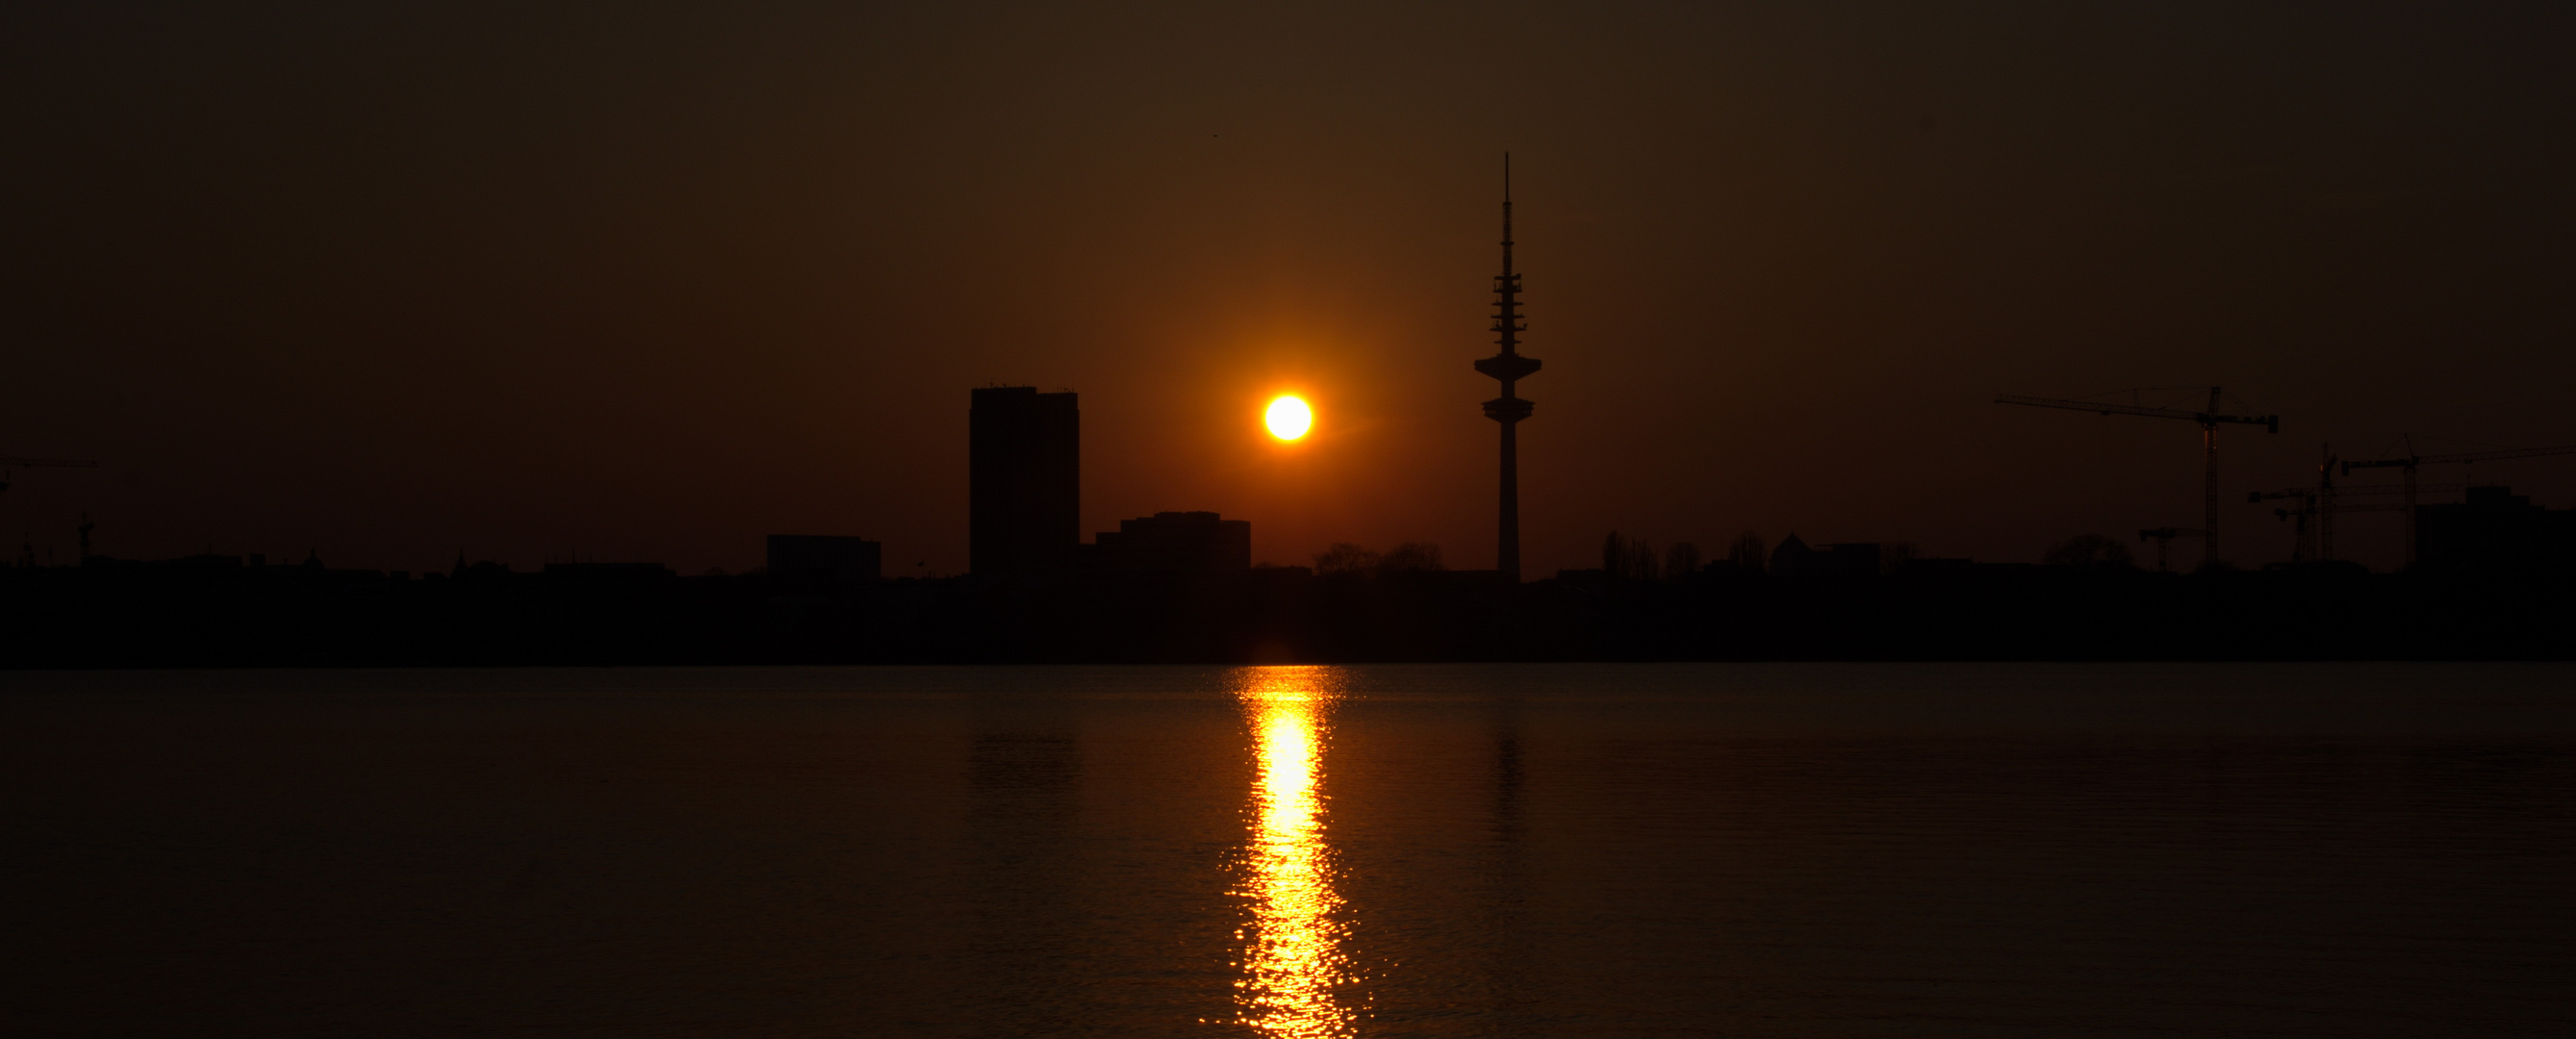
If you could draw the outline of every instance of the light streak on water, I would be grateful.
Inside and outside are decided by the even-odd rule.
[[[1329,732],[1329,713],[1343,686],[1339,669],[1327,667],[1244,668],[1236,674],[1236,691],[1256,734],[1257,773],[1242,880],[1236,891],[1249,904],[1251,921],[1240,930],[1243,976],[1236,982],[1239,1020],[1266,1035],[1301,1038],[1352,1036],[1359,1013],[1342,998],[1342,990],[1357,981],[1346,946],[1348,935],[1325,826],[1326,802],[1321,790],[1321,757]]]

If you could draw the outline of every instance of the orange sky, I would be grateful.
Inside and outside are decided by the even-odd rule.
[[[0,16],[5,378],[0,454],[98,457],[103,470],[27,472],[0,500],[0,537],[67,557],[83,509],[111,555],[318,551],[334,565],[427,568],[464,553],[528,566],[563,557],[664,560],[686,571],[755,566],[765,532],[852,533],[884,539],[893,574],[963,568],[966,389],[997,380],[1083,393],[1086,527],[1166,509],[1213,509],[1253,521],[1256,558],[1300,563],[1332,542],[1436,541],[1456,565],[1491,565],[1495,427],[1481,417],[1500,153],[1513,151],[1536,416],[1522,427],[1526,570],[1589,565],[1605,530],[1717,548],[1737,534],[1919,543],[1927,554],[2030,560],[2067,535],[2199,521],[2199,461],[2191,425],[1995,407],[1995,392],[2053,396],[2213,382],[2284,421],[2281,436],[2225,430],[2227,496],[2302,481],[2322,439],[2352,451],[2576,442],[2570,380],[2570,15],[2551,5],[2470,14],[2405,5],[2170,6],[2089,15],[2058,4],[1917,5],[1210,5],[940,5],[936,11],[454,4],[392,13],[294,6],[104,13],[79,5]],[[1315,434],[1287,451],[1260,434],[1260,407],[1282,389],[1315,401]],[[2230,554],[2249,564],[2287,555],[2288,528],[2238,505]],[[2576,461],[2480,471],[2576,506]],[[2392,562],[2395,523],[2358,517],[2347,551]]]

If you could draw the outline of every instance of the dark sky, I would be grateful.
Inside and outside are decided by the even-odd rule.
[[[1206,508],[1253,520],[1256,558],[1299,563],[1331,542],[1436,541],[1457,565],[1490,566],[1495,427],[1481,417],[1500,153],[1513,152],[1537,414],[1522,430],[1528,570],[1588,565],[1605,530],[1717,548],[1736,534],[1918,543],[1924,553],[2028,561],[2068,535],[2199,521],[2198,431],[2190,424],[1994,406],[1995,392],[2056,396],[2215,383],[2283,429],[2223,431],[2227,495],[2308,481],[2321,441],[2347,454],[2574,443],[2576,9],[2564,4],[917,4],[649,4],[13,4],[0,19],[0,454],[101,458],[99,471],[30,470],[0,500],[0,533],[68,561],[79,511],[98,519],[98,551],[125,556],[318,550],[331,565],[426,568],[454,558],[664,560],[686,572],[756,565],[764,532],[857,533],[886,541],[890,573],[963,568],[967,388],[999,380],[1083,393],[1087,530],[1156,510]],[[1259,404],[1282,387],[1316,400],[1314,442],[1281,452],[1258,434]],[[2557,506],[2576,505],[2576,458],[2480,468]],[[2226,528],[2240,563],[2286,557],[2288,526],[2240,503]],[[2393,516],[2347,520],[2350,553],[2394,561]]]

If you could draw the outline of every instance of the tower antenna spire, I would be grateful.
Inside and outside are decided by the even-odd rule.
[[[1533,413],[1534,403],[1515,396],[1515,383],[1541,369],[1541,361],[1517,354],[1518,333],[1526,329],[1518,310],[1519,276],[1513,265],[1512,204],[1510,190],[1510,155],[1504,154],[1502,220],[1502,270],[1495,280],[1496,312],[1492,329],[1497,335],[1498,354],[1474,362],[1474,369],[1501,382],[1501,396],[1483,403],[1484,415],[1500,424],[1500,469],[1497,570],[1508,580],[1517,583],[1521,576],[1517,498],[1516,426]]]

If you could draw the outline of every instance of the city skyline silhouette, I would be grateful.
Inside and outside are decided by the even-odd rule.
[[[1591,13],[1544,33],[1393,11],[1329,69],[1300,55],[1350,42],[1275,12],[1084,20],[1027,7],[997,30],[934,11],[871,19],[798,9],[625,13],[600,37],[580,13],[393,10],[305,18],[278,7],[117,20],[67,9],[16,21],[11,166],[6,332],[16,347],[0,451],[103,462],[96,472],[28,470],[0,502],[0,541],[68,562],[83,513],[109,555],[157,559],[213,549],[420,572],[464,552],[526,568],[581,557],[664,561],[685,574],[757,567],[767,533],[840,531],[882,541],[889,575],[967,572],[969,486],[956,388],[1003,383],[1080,391],[1090,412],[1081,532],[1176,508],[1255,519],[1255,560],[1300,564],[1338,544],[1440,544],[1454,562],[1495,556],[1493,433],[1455,411],[1493,388],[1463,363],[1488,354],[1492,158],[1512,151],[1549,407],[1519,457],[1525,573],[1586,567],[1604,531],[1712,548],[1742,535],[1918,545],[1926,555],[2031,562],[2068,537],[2202,524],[2193,431],[2000,413],[1994,394],[2083,399],[2132,387],[2225,386],[2284,430],[2231,441],[2222,498],[2309,483],[2321,443],[2350,458],[2576,443],[2576,422],[2545,390],[2570,375],[2561,134],[2576,95],[2554,70],[2565,16],[2535,8],[2470,17],[2367,5],[2253,13],[2217,24],[2186,10],[2131,17],[2006,3],[1983,17],[1918,13],[1854,23],[1788,7],[1645,15],[1654,32]],[[2290,524],[2233,503],[2217,520],[2238,565],[2288,560]],[[2342,555],[2385,571],[2402,561],[2394,516],[2347,517]],[[1261,433],[1259,403],[1286,391],[1315,403],[1317,433],[1290,452]],[[2576,504],[2576,470],[2537,462],[2484,475],[2548,505]],[[1467,90],[1497,53],[1515,56],[1512,104]]]
[[[1384,3],[816,4],[809,0],[114,4],[0,6],[0,779],[10,1035],[1165,1036],[1182,1039],[1693,1035],[2565,1035],[2576,855],[2576,276],[2576,5],[2297,0],[2263,4]]]

